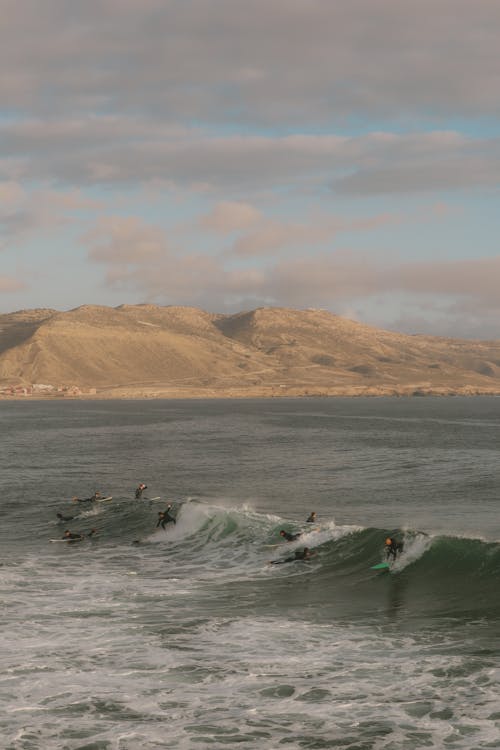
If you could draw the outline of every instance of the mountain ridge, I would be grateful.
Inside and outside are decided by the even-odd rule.
[[[41,383],[47,385],[46,393],[67,393],[69,388],[108,397],[157,397],[317,395],[405,395],[471,393],[500,393],[500,341],[481,341],[396,333],[353,321],[323,310],[262,307],[233,314],[210,313],[195,307],[123,304],[117,307],[84,305],[65,312],[48,309],[24,310],[0,315],[0,390],[4,395]]]

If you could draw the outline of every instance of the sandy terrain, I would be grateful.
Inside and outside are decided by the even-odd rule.
[[[71,311],[32,310],[0,315],[0,386],[3,397],[16,397],[23,386],[35,397],[84,396],[95,398],[202,398],[308,396],[499,394],[500,390],[500,341],[475,341],[399,334],[370,327],[318,310],[263,308],[233,315],[214,315],[195,308],[148,305],[112,307],[84,306]],[[47,388],[33,390],[33,385]]]

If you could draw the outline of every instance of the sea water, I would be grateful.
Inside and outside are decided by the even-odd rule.
[[[0,402],[1,569],[0,747],[9,750],[147,750],[171,748],[410,750],[418,748],[500,748],[499,580],[500,574],[500,398],[349,399],[162,401]],[[388,574],[369,569],[384,558],[384,539],[391,534],[404,541],[404,552]],[[67,530],[85,535],[93,527],[97,534],[78,543],[51,543]],[[270,566],[270,560],[283,561],[307,545],[316,554],[308,560]],[[172,502],[177,524],[157,528],[158,512]],[[96,490],[114,498],[105,503],[74,503],[71,496],[88,497]],[[297,542],[285,543],[278,531],[302,532]],[[140,501],[133,498],[139,481],[149,485]],[[305,523],[310,511],[318,513],[316,524]],[[73,520],[57,524],[57,511]]]

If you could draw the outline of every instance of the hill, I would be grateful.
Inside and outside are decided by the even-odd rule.
[[[97,396],[121,397],[310,395],[500,393],[500,341],[486,342],[399,334],[363,325],[320,310],[297,310],[278,308],[262,308],[233,315],[211,314],[195,308],[151,305],[123,305],[117,308],[87,305],[64,313],[51,310],[27,310],[0,316],[0,387],[4,393],[21,388],[52,394],[96,391]]]

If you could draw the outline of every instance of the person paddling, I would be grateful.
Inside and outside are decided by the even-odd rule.
[[[64,533],[63,539],[68,541],[69,543],[83,541],[85,537],[91,537],[97,533],[97,529],[93,528],[85,535],[78,533],[74,533],[67,529]]]
[[[100,491],[95,491],[95,492],[91,497],[87,498],[81,499],[75,496],[72,499],[73,502],[94,502],[99,500],[102,499],[102,495]]]
[[[311,551],[307,546],[302,549],[296,549],[294,555],[281,560],[269,561],[269,564],[277,565],[291,562],[300,561],[306,560],[311,558],[315,553]]]
[[[285,530],[281,529],[279,533],[287,542],[295,541],[297,539],[301,536],[301,532],[294,533],[294,534],[290,533]]]
[[[58,523],[66,522],[70,521],[74,519],[74,516],[64,516],[63,514],[59,513],[57,513]]]

